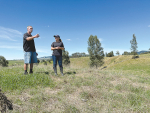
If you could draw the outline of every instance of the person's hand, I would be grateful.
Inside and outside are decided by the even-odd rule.
[[[37,34],[33,37],[38,38],[39,36],[39,34]]]
[[[59,47],[56,47],[56,49],[59,49]]]
[[[36,56],[38,56],[38,53],[36,53]]]

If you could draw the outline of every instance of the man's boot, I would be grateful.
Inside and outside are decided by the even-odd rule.
[[[63,67],[60,67],[60,71],[62,76],[64,76],[63,71]]]
[[[57,68],[55,67],[53,67],[55,75],[57,76]]]

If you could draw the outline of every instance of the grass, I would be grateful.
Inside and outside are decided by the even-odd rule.
[[[34,73],[27,75],[23,75],[23,62],[20,67],[17,65],[12,67],[11,65],[5,68],[0,68],[0,86],[2,90],[6,95],[14,104],[14,108],[13,113],[20,113],[18,112],[31,113],[37,112],[41,113],[45,112],[60,113],[104,113],[106,112],[113,113],[115,112],[124,113],[150,112],[150,78],[148,75],[150,74],[148,70],[149,68],[149,57],[150,55],[146,54],[147,55],[140,55],[139,59],[132,60],[130,55],[128,56],[117,56],[110,58],[104,58],[105,64],[103,65],[108,67],[102,70],[98,69],[90,69],[88,66],[89,57],[81,58],[71,58],[71,63],[70,67],[64,67],[64,71],[65,75],[61,76],[58,69],[59,76],[54,76],[52,65],[51,63],[46,66],[42,64],[34,66]]]

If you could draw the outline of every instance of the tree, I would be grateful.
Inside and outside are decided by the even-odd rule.
[[[130,55],[132,53],[125,51],[124,52],[122,55]]]
[[[104,63],[103,58],[104,60],[104,52],[102,46],[101,48],[101,44],[99,40],[95,34],[95,36],[91,35],[88,40],[88,51],[90,59],[90,67],[96,66],[96,68],[103,65]]]
[[[69,65],[70,64],[69,53],[67,50],[66,52],[64,48],[62,56],[62,61],[64,65]]]
[[[119,51],[116,51],[116,55],[120,55]]]
[[[106,51],[105,56],[106,58],[108,55]]]
[[[7,67],[9,62],[4,58],[6,57],[0,56],[0,65],[4,67]]]
[[[135,34],[133,34],[133,39],[130,41],[131,45],[131,52],[134,56],[137,55],[137,47],[138,49],[136,38]]]
[[[112,51],[108,53],[107,56],[108,57],[113,57],[114,55],[113,51]]]

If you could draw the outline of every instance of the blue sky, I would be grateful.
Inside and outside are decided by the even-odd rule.
[[[65,48],[69,53],[69,55],[76,52],[83,52],[88,53],[87,49],[88,45],[87,41],[90,35],[95,35],[99,38],[103,48],[104,48],[104,52],[114,51],[115,54],[117,50],[121,53],[125,51],[130,51],[131,46],[130,41],[133,37],[133,34],[135,34],[138,44],[138,50],[148,50],[150,47],[150,0],[0,0],[0,55],[4,56],[7,60],[18,59],[23,59],[24,54],[23,49],[23,34],[27,31],[26,27],[29,25],[33,26],[34,29],[32,35],[40,33],[40,38],[35,39],[35,43],[36,49],[39,55],[38,57],[48,56],[52,55],[51,47],[51,43],[55,41],[53,35],[59,34],[64,44]]]

